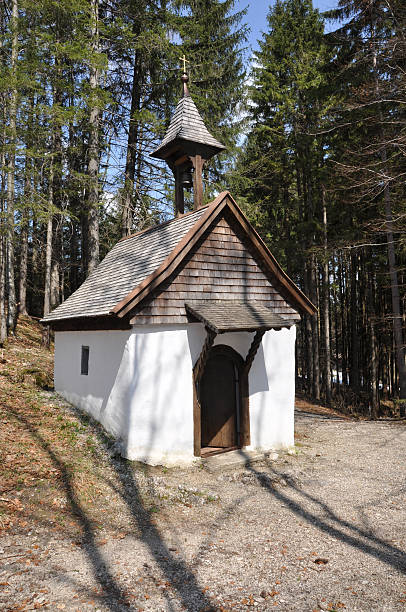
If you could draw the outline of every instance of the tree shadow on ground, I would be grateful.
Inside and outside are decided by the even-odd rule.
[[[269,470],[269,475],[257,470],[250,463],[249,456],[241,450],[241,456],[246,460],[246,469],[254,475],[259,483],[269,494],[282,503],[293,513],[333,538],[361,551],[406,574],[406,553],[375,535],[370,531],[358,527],[341,518],[324,502],[301,489],[283,473],[275,469],[271,462],[267,460],[267,466]],[[287,482],[288,488],[291,492],[300,496],[306,501],[315,504],[323,514],[325,518],[306,508],[304,504],[294,499],[274,486],[274,481],[282,478]]]
[[[110,458],[110,464],[116,474],[119,486],[117,490],[130,512],[141,541],[147,546],[151,556],[168,582],[170,582],[185,610],[195,612],[204,609],[208,611],[213,610],[210,601],[203,592],[193,572],[187,563],[180,559],[176,559],[163,539],[153,520],[151,512],[145,508],[139,488],[131,468],[125,460]],[[47,453],[55,468],[61,474],[61,480],[70,508],[80,527],[82,534],[82,548],[90,563],[95,581],[101,586],[102,594],[93,597],[110,609],[116,612],[120,610],[134,610],[124,590],[120,585],[110,569],[97,544],[95,531],[90,518],[81,505],[75,492],[69,468],[56,454],[47,440],[41,435],[33,424],[10,406],[6,406],[8,410],[30,434],[39,446]],[[111,440],[100,425],[92,420],[90,426],[104,448],[109,451],[111,447]],[[89,417],[72,407],[71,411],[89,428]],[[169,610],[174,609],[168,599],[167,603]],[[163,593],[168,598],[169,594]]]

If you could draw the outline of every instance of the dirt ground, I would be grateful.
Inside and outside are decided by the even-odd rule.
[[[406,609],[406,421],[356,421],[298,400],[296,423],[296,453],[279,455],[278,459],[229,472],[211,473],[197,465],[187,469],[148,468],[117,457],[114,443],[97,424],[90,422],[51,392],[35,390],[28,377],[18,381],[14,365],[21,347],[14,346],[3,364],[0,379],[1,468],[0,485],[0,609],[9,611],[42,609],[78,611],[97,610],[193,611],[269,610],[298,611],[329,610],[394,611]],[[43,358],[27,338],[23,358],[31,353],[33,362]]]

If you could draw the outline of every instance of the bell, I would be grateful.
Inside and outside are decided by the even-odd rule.
[[[184,170],[181,176],[181,184],[183,188],[188,189],[192,188],[193,184],[192,174],[190,170]]]

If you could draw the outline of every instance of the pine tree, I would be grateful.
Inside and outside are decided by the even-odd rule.
[[[311,0],[279,0],[270,10],[268,17],[269,30],[265,33],[256,56],[248,112],[251,128],[234,174],[234,182],[238,191],[245,199],[247,212],[256,211],[254,218],[282,263],[315,303],[318,299],[318,268],[314,248],[322,244],[322,199],[325,152],[323,139],[316,135],[332,103],[332,96],[327,86],[328,50],[324,41],[323,22],[317,10],[313,9]],[[305,316],[306,332],[305,336],[307,358],[303,360],[308,369],[301,378],[306,378],[309,391],[318,399],[320,394],[319,349],[318,327],[316,319]],[[324,371],[324,379],[329,378],[330,372]]]
[[[41,316],[75,290],[98,261],[98,226],[100,233],[100,251],[101,257],[122,234],[160,220],[170,209],[171,188],[161,167],[149,156],[167,125],[179,96],[179,60],[186,41],[198,59],[190,58],[199,68],[199,76],[206,79],[195,86],[206,118],[213,119],[213,131],[227,143],[235,140],[235,125],[227,132],[226,125],[233,116],[232,108],[242,89],[242,44],[244,36],[239,24],[240,16],[231,14],[233,2],[176,3],[165,0],[59,0],[7,0],[0,6],[0,96],[3,103],[0,118],[0,158],[1,162],[0,223],[0,342],[4,342],[4,321],[8,311],[14,321],[16,312],[13,286],[18,285],[21,311]],[[17,264],[12,272],[13,245]],[[225,136],[216,129],[221,121]],[[200,44],[198,39],[203,31],[205,38]],[[222,101],[217,100],[221,85]],[[209,27],[213,33],[206,36]]]
[[[165,1],[158,9],[156,2],[149,0],[123,0],[122,10],[125,17],[121,29],[122,37],[119,44],[114,46],[112,57],[119,65],[131,75],[127,84],[123,82],[120,74],[117,83],[117,94],[126,110],[122,122],[127,134],[124,162],[124,177],[120,194],[121,222],[121,235],[126,236],[136,227],[142,227],[146,214],[144,203],[148,198],[148,192],[157,178],[152,161],[147,155],[153,148],[152,144],[156,135],[156,127],[163,114],[159,106],[162,99],[163,89],[167,84],[167,65],[172,58],[174,45],[170,41],[167,33],[174,25],[172,12],[167,9]]]
[[[336,61],[337,85],[343,90],[344,102],[337,111],[336,122],[349,128],[340,128],[344,132],[340,145],[336,151],[336,159],[341,160],[336,169],[351,202],[363,211],[358,220],[358,227],[368,228],[366,240],[374,244],[383,231],[386,236],[392,308],[391,316],[398,376],[400,397],[406,399],[406,370],[400,287],[396,260],[401,253],[396,253],[397,232],[402,228],[396,224],[396,218],[402,219],[404,212],[403,164],[399,163],[403,155],[405,119],[404,97],[406,50],[404,31],[406,24],[406,13],[402,3],[395,1],[388,3],[381,0],[373,0],[363,7],[352,0],[341,0],[338,10],[330,12],[331,17],[345,19],[345,24],[329,36],[339,47]],[[371,276],[368,284],[376,284]],[[379,233],[370,234],[374,227]],[[371,330],[371,339],[375,334],[375,330]]]

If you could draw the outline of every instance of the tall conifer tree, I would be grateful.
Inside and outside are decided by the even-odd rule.
[[[322,177],[324,170],[324,142],[316,134],[331,103],[331,95],[327,89],[326,67],[328,60],[328,51],[324,41],[324,25],[318,11],[313,8],[311,0],[278,0],[270,10],[268,17],[269,28],[260,42],[260,49],[255,58],[248,114],[251,126],[242,154],[238,161],[235,176],[237,190],[245,198],[248,212],[252,211],[254,219],[289,272],[306,291],[313,301],[317,302],[317,270],[314,247],[322,242],[321,226],[322,216]],[[315,318],[305,317],[306,331],[306,378],[310,391],[318,399],[320,395],[319,349],[318,326]],[[325,372],[324,376],[329,377],[331,373]]]
[[[337,76],[335,86],[343,91],[344,103],[337,109],[336,123],[349,127],[339,128],[343,133],[335,154],[339,179],[346,190],[347,199],[362,212],[357,214],[359,224],[364,230],[368,241],[375,243],[377,239],[375,233],[371,236],[371,229],[378,229],[378,235],[386,235],[391,302],[391,315],[400,397],[406,400],[406,372],[402,305],[397,260],[402,255],[396,247],[398,233],[402,226],[396,223],[396,219],[402,219],[405,212],[404,202],[403,157],[405,118],[405,80],[406,50],[405,40],[406,14],[403,4],[397,1],[372,0],[367,3],[359,3],[354,0],[340,0],[338,9],[329,13],[330,17],[343,20],[343,25],[329,36],[338,49],[335,65]],[[375,284],[373,271],[368,268],[368,283]],[[376,332],[373,328],[370,333],[373,345]]]

